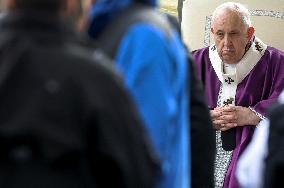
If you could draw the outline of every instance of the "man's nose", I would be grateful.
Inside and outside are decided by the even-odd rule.
[[[225,34],[224,39],[224,45],[229,46],[230,45],[232,41],[231,42],[231,37],[227,34]]]

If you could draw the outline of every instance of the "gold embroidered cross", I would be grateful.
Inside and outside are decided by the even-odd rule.
[[[255,42],[255,46],[257,50],[257,51],[262,52],[263,48],[259,45],[259,42]]]
[[[230,84],[235,81],[231,78],[229,76],[227,81],[227,79],[225,79],[225,83],[226,81],[229,85]]]
[[[223,102],[224,106],[228,105],[233,103],[234,99],[232,97]]]

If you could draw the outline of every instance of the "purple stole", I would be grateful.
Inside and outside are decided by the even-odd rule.
[[[260,114],[266,117],[266,111],[272,103],[276,101],[284,87],[284,53],[272,47],[268,47],[261,58],[245,78],[238,84],[236,92],[235,101],[236,106],[250,107]],[[193,57],[196,63],[198,77],[204,85],[205,95],[207,100],[208,106],[215,108],[217,105],[218,95],[220,90],[221,82],[218,78],[209,58],[209,47],[207,47],[193,52]],[[255,127],[256,126],[244,126],[240,127],[236,127],[236,147],[233,152],[232,158],[225,177],[224,184],[224,188],[239,188],[238,183],[235,176],[235,172],[238,158],[251,140]]]

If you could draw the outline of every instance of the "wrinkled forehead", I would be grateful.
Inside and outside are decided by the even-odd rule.
[[[212,20],[212,27],[215,31],[216,29],[227,30],[245,30],[246,28],[246,27],[242,19],[241,15],[239,15],[236,11],[230,10],[223,10],[216,13],[214,20]]]

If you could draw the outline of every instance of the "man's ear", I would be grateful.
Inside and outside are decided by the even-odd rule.
[[[211,33],[214,34],[214,30],[212,26],[211,29]]]
[[[247,36],[249,40],[251,39],[254,34],[255,30],[254,27],[249,27],[248,29]]]

